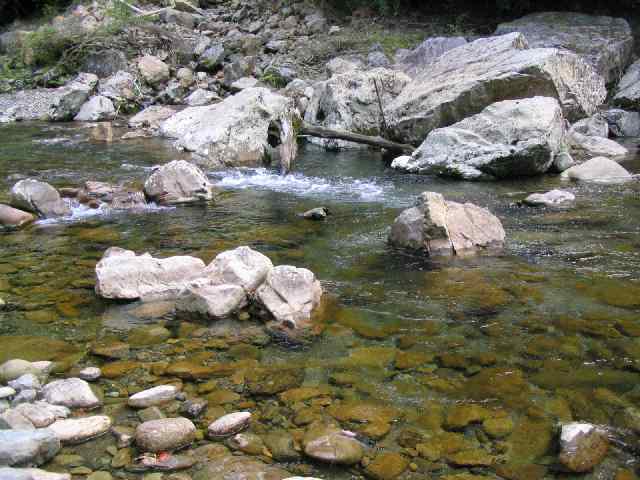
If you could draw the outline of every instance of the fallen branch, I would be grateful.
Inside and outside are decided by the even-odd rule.
[[[339,130],[335,130],[303,123],[300,129],[300,134],[303,135],[329,139],[338,139],[372,146],[407,154],[413,153],[415,149],[412,145],[396,143],[377,136],[370,136]]]
[[[126,6],[136,13],[138,17],[151,16],[162,13],[168,9],[168,7],[163,8],[151,11],[146,11],[135,6],[124,0],[116,0],[120,3]]]

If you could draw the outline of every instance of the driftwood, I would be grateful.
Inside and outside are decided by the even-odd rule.
[[[390,151],[399,152],[407,154],[413,153],[415,149],[412,145],[398,143],[376,136],[370,136],[339,130],[335,130],[303,123],[300,129],[300,134],[303,135],[329,139],[338,139],[368,145],[385,149]]]

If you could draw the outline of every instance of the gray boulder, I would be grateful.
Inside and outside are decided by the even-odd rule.
[[[640,113],[636,112],[627,111],[620,109],[611,109],[603,112],[603,115],[607,122],[611,135],[615,137],[636,137],[640,136]]]
[[[549,169],[555,156],[564,149],[565,135],[565,123],[560,106],[553,97],[535,97],[530,99],[502,101],[491,105],[479,113],[450,126],[431,131],[420,147],[409,157],[401,157],[393,161],[392,168],[417,173],[444,175],[469,180],[483,180],[536,175],[544,173]]]
[[[111,120],[115,118],[116,112],[115,108],[112,102],[109,98],[102,96],[94,96],[82,105],[79,112],[74,118],[75,121],[90,122],[96,122],[100,121]]]
[[[45,385],[42,390],[43,397],[46,402],[53,405],[60,405],[71,409],[75,408],[92,409],[99,407],[101,403],[87,382],[78,378],[68,378],[66,379],[56,380]]]
[[[69,215],[71,212],[70,208],[60,196],[57,190],[47,183],[32,179],[25,179],[16,183],[11,190],[11,203],[14,207],[34,213],[43,218],[48,218]]]
[[[163,259],[155,259],[150,254],[136,255],[135,252],[113,247],[106,251],[101,260],[96,266],[96,293],[103,298],[133,300],[145,297],[163,296],[167,295],[175,297],[185,286],[187,282],[203,276],[205,265],[200,259],[188,256],[176,256]]]
[[[132,128],[145,128],[158,129],[162,123],[176,114],[175,108],[159,105],[152,105],[138,113],[129,119],[128,126]]]
[[[485,250],[502,248],[505,238],[505,232],[499,219],[485,209],[470,203],[462,204],[445,200],[441,194],[433,192],[424,192],[417,200],[415,206],[402,212],[392,226],[389,238],[390,245],[421,251],[433,256],[446,256],[470,254]]]
[[[82,70],[88,73],[94,74],[101,78],[109,77],[127,68],[127,60],[126,56],[122,51],[114,49],[109,49],[96,52],[89,53],[84,60]]]
[[[130,101],[136,98],[136,89],[134,76],[125,71],[119,71],[103,80],[101,80],[98,86],[98,95],[108,98],[114,102],[119,103]]]
[[[314,85],[314,92],[305,113],[305,121],[312,124],[334,129],[369,135],[376,135],[380,133],[382,121],[378,98],[374,81],[378,83],[383,105],[389,104],[405,87],[410,81],[409,77],[402,73],[382,68],[367,71],[356,70],[332,76],[329,80]],[[310,141],[329,149],[354,148],[363,148],[362,145],[342,140],[311,138]]]
[[[169,80],[170,74],[169,66],[157,57],[150,55],[145,55],[139,59],[137,65],[141,76],[148,85],[156,87],[160,84]]]
[[[584,135],[575,131],[571,131],[568,136],[568,142],[570,146],[572,155],[579,159],[587,159],[605,156],[615,158],[619,158],[627,156],[630,152],[624,147],[613,140],[597,136]]]
[[[536,48],[541,47],[561,48],[572,51],[582,56],[594,66],[607,83],[617,80],[631,61],[633,45],[634,41],[630,25],[625,19],[602,16],[587,15],[574,12],[543,12],[531,14],[511,22],[500,24],[495,33],[501,35],[513,32],[520,32],[526,37],[531,47]]]
[[[426,71],[418,75],[404,89],[397,98],[386,107],[386,116],[396,138],[407,143],[420,144],[431,130],[452,124],[477,113],[493,103],[504,100],[542,96],[555,97],[560,103],[566,118],[572,122],[593,114],[606,97],[606,91],[603,79],[593,67],[576,54],[552,48],[529,48],[524,35],[513,33],[501,36],[481,39],[448,51],[435,60]]]
[[[273,264],[269,258],[262,254],[246,246],[242,246],[235,249],[223,252],[217,255],[215,259],[206,267],[205,273],[207,278],[217,285],[236,285],[241,287],[248,293],[253,293],[265,280],[270,271],[273,269]]]
[[[391,63],[389,59],[384,52],[380,51],[373,51],[368,54],[367,59],[367,63],[370,67],[375,68],[390,68]]]
[[[75,79],[66,85],[57,89],[49,107],[48,118],[53,121],[68,121],[73,119],[78,113],[98,84],[98,78],[96,75],[87,73],[80,73]]]
[[[46,429],[24,431],[22,430],[0,430],[0,466],[17,466],[24,467],[37,466],[45,463],[55,456],[61,448],[60,440],[56,436],[53,431]]]
[[[606,118],[601,114],[600,113],[581,120],[573,124],[569,130],[570,134],[576,132],[583,135],[607,138],[609,137],[609,126]]]
[[[396,65],[396,68],[413,78],[444,53],[452,49],[468,43],[464,37],[433,37],[425,40],[413,50],[404,55]]]
[[[205,174],[196,166],[183,160],[174,160],[156,170],[146,181],[144,185],[144,192],[149,199],[160,204],[176,204],[200,201],[207,201],[213,199],[213,195],[212,186]]]
[[[207,48],[200,56],[198,62],[201,67],[208,71],[213,72],[221,68],[226,54],[224,47],[221,43],[214,43]]]
[[[180,315],[195,316],[213,320],[228,318],[233,314],[238,312],[248,304],[247,294],[241,286],[224,284],[225,285],[214,285],[208,280],[194,281],[186,287],[181,293],[176,302],[176,313]]]
[[[0,226],[11,228],[19,228],[35,220],[37,218],[30,213],[2,204],[0,204]]]
[[[640,110],[640,60],[638,60],[629,67],[620,81],[613,99],[614,104],[619,107],[634,110]]]
[[[246,166],[261,166],[277,160],[283,170],[289,171],[297,154],[297,141],[294,123],[298,117],[292,100],[263,88],[249,88],[214,105],[187,108],[168,119],[160,127],[163,136],[176,139],[176,146],[194,153],[194,161],[207,167],[216,168]]]
[[[187,98],[186,96],[185,103],[189,106],[203,106],[208,105],[221,100],[217,93],[205,89],[199,88],[191,93]]]
[[[102,415],[96,416],[66,419],[57,420],[48,427],[59,438],[63,445],[74,444],[79,444],[103,435],[108,432],[112,425],[112,420],[107,416]]]
[[[135,441],[140,451],[147,452],[173,451],[189,445],[196,439],[196,427],[191,421],[185,418],[167,418],[144,422],[137,427],[135,434]]]
[[[563,204],[575,201],[575,197],[572,193],[562,190],[555,189],[542,194],[538,193],[532,194],[525,198],[524,203],[531,206],[541,206],[554,207]]]
[[[581,164],[572,167],[562,172],[561,176],[564,178],[578,181],[582,181],[602,183],[620,183],[632,180],[632,175],[623,167],[616,162],[605,157],[596,157]]]

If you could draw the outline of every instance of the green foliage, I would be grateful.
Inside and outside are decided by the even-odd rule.
[[[287,85],[287,81],[274,69],[269,69],[261,76],[260,80],[264,83],[278,89],[283,88]]]

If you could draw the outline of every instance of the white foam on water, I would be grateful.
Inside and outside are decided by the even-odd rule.
[[[129,210],[111,210],[107,205],[102,205],[98,208],[92,208],[74,201],[66,200],[71,209],[71,214],[63,217],[43,219],[37,221],[36,224],[41,225],[48,225],[66,223],[73,223],[80,222],[85,219],[101,216],[108,216],[116,214],[125,214],[130,215],[140,213],[158,212],[173,209],[176,207],[159,206],[154,203],[150,203],[143,207]]]
[[[378,181],[371,179],[356,179],[349,177],[334,179],[306,176],[298,172],[285,175],[281,175],[265,168],[245,168],[212,172],[210,174],[216,187],[240,190],[244,189],[255,188],[293,194],[298,196],[328,198],[349,201],[356,201],[369,202],[382,201],[392,186],[382,184]]]

